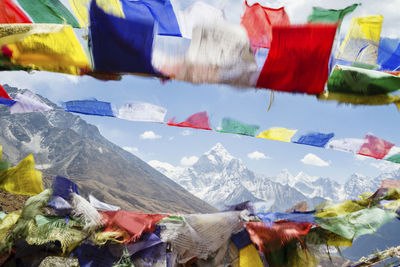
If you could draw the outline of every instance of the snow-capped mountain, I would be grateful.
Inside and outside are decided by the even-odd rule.
[[[352,174],[344,185],[326,177],[310,176],[303,172],[293,175],[285,168],[277,176],[273,177],[256,174],[245,166],[241,160],[232,156],[219,142],[214,147],[200,157],[198,161],[188,168],[176,167],[168,163],[153,160],[147,163],[182,186],[193,194],[219,209],[223,209],[227,206],[249,200],[263,206],[263,209],[280,210],[286,210],[301,201],[306,201],[310,208],[324,200],[341,201],[348,199],[355,198],[362,193],[375,191],[383,179],[400,179],[400,172],[381,175],[372,179],[360,174]]]

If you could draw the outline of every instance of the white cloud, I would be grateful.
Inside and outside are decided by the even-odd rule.
[[[192,135],[192,131],[191,131],[187,129],[187,130],[182,131],[180,134],[183,136],[187,136]]]
[[[267,156],[263,153],[258,151],[253,151],[255,152],[250,153],[246,156],[249,156],[247,157],[253,160],[267,159],[271,159],[271,157]]]
[[[146,131],[140,135],[140,138],[143,139],[158,139],[162,137],[162,136],[156,134],[152,131]]]
[[[304,158],[299,161],[303,162],[305,164],[310,165],[322,167],[325,167],[330,165],[330,162],[325,161],[320,158],[314,154],[310,153],[308,153],[308,154],[304,156]]]
[[[192,165],[198,161],[198,157],[194,156],[189,156],[191,157],[183,157],[180,161],[181,165],[187,166],[191,166]]]
[[[371,163],[371,167],[372,166],[381,170],[381,171],[389,173],[394,172],[400,170],[400,164],[389,162],[391,161],[378,160],[380,161]]]
[[[140,150],[136,147],[132,147],[124,146],[123,149],[133,154],[140,152],[138,151]]]

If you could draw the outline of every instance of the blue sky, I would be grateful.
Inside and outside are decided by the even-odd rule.
[[[262,130],[276,126],[299,130],[299,132],[316,131],[327,133],[334,132],[336,138],[362,138],[367,133],[371,133],[379,137],[400,145],[399,122],[400,114],[394,105],[373,107],[353,107],[334,103],[320,102],[312,96],[276,93],[271,109],[267,112],[270,99],[270,90],[238,89],[223,85],[197,85],[176,81],[163,83],[156,79],[133,76],[126,76],[120,81],[99,81],[89,77],[80,77],[44,72],[35,72],[31,74],[23,72],[1,72],[0,83],[31,89],[55,102],[95,97],[99,100],[108,101],[119,107],[129,101],[144,101],[168,108],[167,119],[174,117],[180,121],[199,111],[208,111],[212,128],[216,128],[223,117],[230,117],[246,123],[259,125]],[[105,137],[122,147],[130,147],[134,154],[146,161],[155,160],[164,161],[174,165],[180,165],[182,157],[199,156],[219,142],[234,156],[240,158],[251,170],[271,176],[278,174],[284,168],[295,174],[302,170],[307,174],[332,178],[341,182],[354,172],[373,177],[384,171],[392,170],[398,166],[381,161],[356,157],[352,154],[290,143],[185,128],[171,127],[162,124],[133,122],[110,118],[87,116],[81,115],[85,120],[97,126]],[[373,1],[366,1],[358,12],[362,14],[383,14],[386,21],[384,25],[383,35],[400,38],[393,29],[400,26],[396,19],[397,15],[390,7],[394,1],[383,1],[390,6],[381,5],[376,7]],[[331,8],[343,8],[352,1],[337,1],[333,4],[327,4],[333,1],[285,1],[291,20],[301,22],[308,14],[312,4]],[[310,152],[326,162],[328,166],[316,166],[305,164],[301,161]],[[258,160],[249,158],[248,154],[256,151],[263,153],[267,158]],[[145,139],[139,137],[147,131],[151,131],[159,138]],[[348,26],[349,20],[344,22],[342,31]],[[369,13],[377,8],[377,12]]]

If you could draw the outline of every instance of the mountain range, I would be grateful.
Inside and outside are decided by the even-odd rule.
[[[309,176],[303,172],[293,175],[286,169],[282,170],[277,176],[272,177],[255,173],[246,167],[241,160],[233,156],[218,142],[214,147],[199,157],[198,161],[189,167],[185,168],[154,160],[147,163],[176,182],[193,194],[219,209],[224,209],[228,206],[249,200],[256,203],[256,207],[266,210],[282,211],[290,208],[298,202],[306,201],[310,208],[326,200],[337,202],[354,198],[365,192],[374,192],[379,186],[383,179],[400,179],[400,171],[381,175],[372,179],[360,174],[352,174],[343,185],[330,178]]]
[[[65,176],[78,184],[82,193],[86,195],[90,193],[100,200],[120,207],[127,210],[150,212],[183,212],[190,213],[216,211],[213,207],[189,193],[185,189],[168,178],[137,157],[109,141],[101,135],[97,127],[87,123],[79,116],[66,112],[60,107],[45,98],[39,96],[46,104],[54,108],[52,111],[20,114],[10,114],[9,107],[0,106],[0,143],[3,147],[4,157],[14,165],[29,154],[33,153],[37,168],[43,172],[45,186],[50,186],[52,179],[57,175]],[[5,90],[13,97],[24,90],[4,85]]]

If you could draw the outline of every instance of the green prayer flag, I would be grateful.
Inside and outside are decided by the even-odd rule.
[[[395,163],[400,163],[400,153],[399,153],[397,154],[396,154],[386,159],[385,160]]]
[[[219,129],[217,129],[217,132],[227,133],[240,134],[240,135],[255,136],[257,131],[260,127],[256,125],[252,125],[244,124],[236,120],[229,118],[223,118],[220,125]]]
[[[384,94],[392,92],[400,89],[400,77],[390,74],[382,72],[360,68],[349,66],[340,66],[336,65],[328,80],[328,88],[329,92],[346,93],[350,93],[364,95],[373,95]]]
[[[78,22],[68,9],[58,0],[18,0],[19,5],[28,13],[35,23],[44,23],[65,24],[69,24],[73,27],[80,28],[80,24]]]
[[[354,4],[342,9],[337,9],[339,10],[331,9],[326,9],[318,7],[313,7],[313,11],[311,15],[310,14],[307,20],[309,21],[307,22],[328,22],[335,23],[343,20],[344,17],[348,14],[354,11],[360,4]]]

